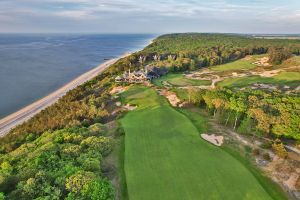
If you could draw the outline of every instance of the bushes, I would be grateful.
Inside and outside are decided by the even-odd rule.
[[[270,157],[269,153],[264,153],[262,156],[264,160],[269,161],[271,161],[271,157]]]
[[[283,159],[287,158],[288,154],[288,153],[283,144],[280,140],[277,139],[277,141],[276,139],[272,145],[272,147],[274,151],[276,154],[277,155],[281,158],[285,158]]]
[[[96,175],[90,172],[84,171],[80,171],[70,177],[66,180],[66,187],[68,191],[70,191],[67,198],[65,199],[71,199],[69,200],[77,199],[98,200],[108,200],[113,199],[114,195],[113,190],[109,183],[107,181],[98,179]]]
[[[286,48],[270,48],[268,52],[269,57],[269,61],[273,64],[277,65],[281,64],[284,60],[286,60],[292,56],[292,54],[291,50],[290,50]]]
[[[260,150],[258,149],[253,149],[252,152],[253,155],[256,156],[260,155]]]
[[[1,165],[0,166],[0,190],[5,192],[8,199],[34,199],[38,198],[47,199],[62,199],[66,198],[71,199],[113,199],[113,190],[109,183],[101,176],[101,161],[103,154],[107,154],[111,148],[111,140],[105,136],[95,136],[95,128],[99,125],[95,125],[88,128],[83,128],[79,127],[59,130],[52,132],[44,132],[38,139],[23,145],[9,154],[0,156]],[[105,129],[97,129],[97,134],[102,135]],[[102,196],[97,198],[96,195]]]
[[[85,188],[83,187],[87,187],[87,185],[96,179],[96,175],[94,173],[90,172],[82,171],[78,171],[78,172],[74,174],[68,178],[67,177],[66,184],[66,189],[71,192],[74,193],[79,193]]]
[[[1,191],[0,194],[0,200],[5,200],[5,196]]]

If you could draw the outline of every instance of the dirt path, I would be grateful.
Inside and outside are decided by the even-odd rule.
[[[33,103],[14,113],[9,115],[6,117],[0,120],[0,137],[4,136],[5,135],[13,128],[23,123],[31,118],[42,110],[53,104],[58,101],[58,99],[65,95],[67,92],[95,77],[117,61],[118,60],[123,57],[128,56],[128,54],[126,54],[119,58],[114,58],[83,74],[67,84],[54,92],[43,98]]]

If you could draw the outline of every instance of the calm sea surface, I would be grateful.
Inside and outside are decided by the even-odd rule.
[[[154,35],[134,34],[106,35],[68,35],[56,34],[28,35],[14,34],[12,35],[0,34],[0,118],[4,117],[41,98],[54,91],[78,76],[104,62],[104,59],[116,57],[128,52],[136,51],[143,48],[146,45],[155,37]]]

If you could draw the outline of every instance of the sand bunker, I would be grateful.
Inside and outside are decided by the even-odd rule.
[[[110,92],[111,96],[113,94],[119,94],[127,90],[127,87],[119,86],[118,87],[114,87]]]
[[[201,134],[201,137],[205,140],[217,146],[221,146],[223,143],[224,137],[222,136],[218,136],[214,134],[209,134],[211,135],[207,134]]]
[[[269,57],[265,57],[261,58],[257,61],[253,63],[254,65],[266,67],[271,66],[271,64],[269,64]]]
[[[122,107],[130,111],[136,109],[137,107],[138,106],[133,106],[128,104],[126,105],[125,105]]]
[[[172,106],[174,106],[174,107],[178,106],[178,103],[180,103],[180,99],[177,97],[176,93],[165,90],[161,90],[160,89],[159,94],[166,97]]]

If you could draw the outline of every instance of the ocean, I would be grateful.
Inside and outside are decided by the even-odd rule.
[[[92,69],[105,61],[104,59],[115,58],[127,52],[133,52],[141,49],[147,45],[156,36],[147,34],[94,34],[90,35],[68,34],[0,34],[0,119],[22,108],[54,91],[80,75]]]

